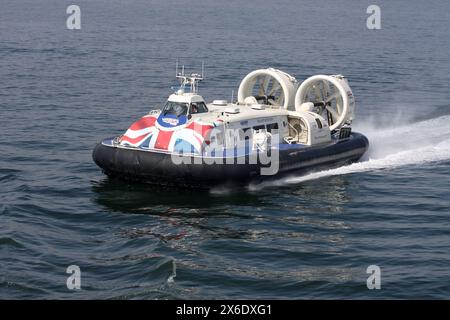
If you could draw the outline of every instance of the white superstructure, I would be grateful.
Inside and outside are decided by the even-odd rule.
[[[181,84],[178,90],[170,95],[162,110],[151,112],[155,129],[146,128],[154,133],[152,140],[148,143],[148,147],[164,148],[168,151],[175,151],[178,139],[184,139],[196,147],[197,152],[201,153],[201,145],[214,141],[225,148],[231,148],[244,140],[248,140],[259,148],[263,142],[278,140],[278,144],[296,144],[308,146],[314,146],[329,143],[334,136],[340,139],[348,137],[351,131],[349,127],[354,117],[355,101],[346,79],[340,75],[318,75],[311,77],[300,83],[292,76],[285,72],[272,68],[255,70],[244,77],[239,86],[237,101],[214,100],[208,104],[198,92],[198,84],[204,78],[202,74],[185,75],[184,66],[179,74],[177,65],[177,76]],[[135,137],[142,131],[129,130],[123,141],[125,145],[141,145],[141,140],[137,144]],[[188,139],[186,130],[194,131],[196,137]],[[214,128],[214,137],[208,137],[207,131]],[[174,132],[173,137],[163,133]]]

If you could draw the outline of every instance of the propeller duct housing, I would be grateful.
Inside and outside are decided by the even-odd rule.
[[[315,108],[314,112],[328,119],[330,130],[337,130],[345,124],[350,124],[354,118],[355,100],[351,89],[348,84],[347,79],[341,75],[315,75],[302,82],[295,96],[295,107],[296,111],[301,111],[301,107],[303,103],[312,102]]]
[[[252,96],[255,97],[259,104],[263,104],[277,106],[286,109],[294,107],[295,90],[297,89],[297,82],[295,78],[288,74],[280,70],[272,68],[256,70],[248,74],[241,82],[238,91],[238,103],[245,103],[245,99]]]

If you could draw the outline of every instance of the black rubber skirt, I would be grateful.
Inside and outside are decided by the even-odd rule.
[[[177,157],[175,161],[170,153],[147,151],[139,149],[117,147],[105,140],[101,143],[97,144],[93,152],[93,159],[106,175],[126,180],[137,181],[159,185],[208,188],[213,186],[234,184],[239,185],[270,179],[276,179],[284,175],[299,174],[336,167],[358,161],[368,149],[369,144],[368,140],[363,134],[353,132],[348,139],[334,142],[324,146],[310,147],[301,147],[297,145],[282,145],[277,155],[272,153],[263,161],[252,161],[246,156],[223,159],[211,158],[207,159],[190,155],[181,157]]]

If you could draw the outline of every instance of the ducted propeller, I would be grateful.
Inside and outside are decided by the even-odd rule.
[[[272,106],[286,108],[293,105],[295,88],[297,83],[295,78],[277,69],[270,68],[268,69],[262,69],[254,71],[247,75],[242,81],[239,87],[238,96],[238,101],[244,103],[245,99],[252,96],[256,99],[257,103]]]
[[[315,108],[314,112],[327,119],[331,130],[338,129],[347,123],[350,123],[353,119],[353,114],[355,105],[355,101],[351,90],[346,80],[343,76],[339,75],[327,76],[329,75],[316,75],[307,79],[302,83],[297,91],[295,98],[295,106],[296,110],[299,110],[301,105],[306,102],[312,102]]]

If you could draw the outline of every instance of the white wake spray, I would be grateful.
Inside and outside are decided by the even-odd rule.
[[[385,129],[379,129],[373,126],[355,128],[355,131],[363,132],[369,139],[370,145],[369,150],[361,162],[333,169],[316,172],[301,176],[295,176],[248,186],[249,190],[259,190],[266,187],[281,186],[288,184],[297,184],[306,181],[327,177],[354,173],[396,168],[397,167],[411,165],[419,165],[423,163],[445,161],[450,159],[450,115],[440,117],[397,127],[393,127]]]

